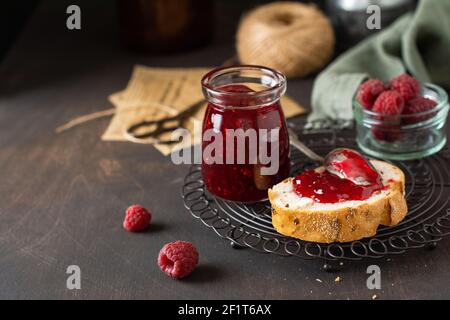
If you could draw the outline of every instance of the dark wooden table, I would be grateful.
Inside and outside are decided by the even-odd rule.
[[[190,298],[311,299],[370,299],[375,293],[382,299],[450,298],[450,238],[442,240],[434,251],[418,249],[404,255],[376,261],[382,272],[382,289],[373,291],[366,288],[366,267],[374,261],[348,264],[337,274],[326,273],[321,269],[323,262],[311,261],[260,254],[250,250],[235,250],[200,223],[192,218],[183,206],[179,191],[188,167],[174,165],[152,147],[129,143],[102,142],[100,138],[110,119],[100,119],[61,134],[55,134],[54,129],[74,117],[110,107],[106,96],[125,87],[133,65],[139,63],[152,66],[179,67],[217,65],[234,54],[231,36],[234,27],[225,16],[219,17],[217,24],[230,31],[220,32],[211,46],[187,53],[155,57],[130,53],[117,45],[114,3],[103,1],[78,1],[82,9],[82,31],[68,31],[65,27],[65,8],[73,2],[53,1],[42,5],[1,66],[0,87],[0,298],[115,299],[133,298],[182,299]],[[158,270],[155,258],[163,244],[178,239],[191,241],[199,248],[201,264],[192,276],[182,281],[171,280]],[[152,210],[155,222],[148,232],[137,234],[126,233],[122,227],[124,208],[133,203],[141,203]],[[289,94],[308,107],[312,79],[289,82]],[[77,264],[81,269],[81,290],[67,290],[66,285],[66,267]],[[235,10],[222,1],[223,10]],[[340,276],[344,281],[335,284],[335,276]]]

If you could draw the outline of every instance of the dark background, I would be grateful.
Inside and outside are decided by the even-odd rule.
[[[6,1],[2,3],[2,9],[0,13],[0,60],[11,46],[21,31],[25,26],[36,9],[43,1],[41,0],[22,0],[18,1]],[[218,18],[230,22],[225,24],[220,25],[220,32],[215,32],[215,36],[230,39],[234,36],[237,22],[242,13],[258,5],[271,2],[270,0],[247,0],[243,1],[237,0],[211,0],[214,4]],[[96,0],[96,6],[103,7],[107,10],[115,11],[115,0]],[[315,3],[320,7],[324,8],[324,0],[310,1]],[[226,17],[220,14],[225,6],[226,8]],[[72,1],[71,4],[77,4],[77,1]],[[116,30],[111,31],[113,34]],[[113,23],[117,23],[116,19]]]
[[[36,6],[40,1],[38,0],[23,0],[21,1],[9,1],[2,3],[2,9],[0,12],[0,60],[4,55],[16,38],[19,32],[21,31],[31,15],[33,13]]]
[[[311,261],[260,254],[250,250],[235,250],[190,215],[184,207],[180,194],[183,178],[188,172],[188,166],[176,166],[152,147],[129,143],[104,142],[99,139],[109,123],[109,118],[94,121],[62,134],[55,134],[54,128],[78,116],[109,108],[108,95],[125,87],[135,64],[163,67],[217,66],[235,54],[234,37],[237,22],[242,12],[261,1],[217,1],[214,40],[206,46],[187,52],[164,55],[152,55],[133,52],[121,47],[118,40],[115,1],[82,1],[43,1],[33,9],[35,1],[10,2],[2,4],[1,50],[9,49],[0,66],[0,299],[131,299],[136,298],[171,299],[246,299],[370,299],[375,293],[381,299],[437,299],[450,297],[450,239],[445,237],[432,252],[422,249],[412,250],[406,254],[387,258],[344,264],[342,270],[335,274],[323,272],[323,261]],[[201,264],[190,277],[182,281],[174,281],[161,273],[156,263],[157,253],[165,243],[180,239],[193,242],[199,250]],[[141,203],[153,212],[152,226],[148,232],[133,234],[124,231],[122,225],[124,209],[132,203]],[[308,108],[314,75],[289,81],[288,94]],[[82,9],[82,31],[72,31],[65,29],[66,9],[69,4],[79,4]],[[366,288],[366,267],[374,262],[382,269],[382,289],[374,291]],[[72,264],[79,265],[82,271],[82,289],[70,291],[66,287],[66,267]],[[343,282],[335,283],[336,276],[342,277]]]

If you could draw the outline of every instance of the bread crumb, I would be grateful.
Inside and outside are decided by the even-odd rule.
[[[339,265],[342,266],[345,264],[342,262],[340,262]]]
[[[337,283],[342,281],[342,278],[339,276],[337,276],[334,281],[337,282]]]
[[[378,299],[378,295],[374,294],[372,297],[372,300]]]

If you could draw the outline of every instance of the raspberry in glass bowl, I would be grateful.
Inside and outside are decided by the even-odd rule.
[[[355,94],[353,101],[353,110],[356,122],[356,140],[359,146],[365,153],[379,158],[397,160],[405,160],[416,159],[431,155],[441,150],[446,143],[446,122],[449,106],[447,93],[439,86],[428,83],[420,83],[412,77],[407,75],[399,75],[383,86],[385,90],[381,90],[379,82],[372,81],[362,84]]]

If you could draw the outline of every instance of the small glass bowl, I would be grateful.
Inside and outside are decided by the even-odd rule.
[[[428,83],[423,83],[421,90],[421,95],[429,99],[433,100],[438,104],[432,109],[421,113],[404,115],[387,115],[378,113],[364,109],[356,99],[356,93],[353,99],[353,110],[356,122],[356,140],[359,147],[366,153],[377,158],[397,160],[407,160],[416,159],[431,155],[441,150],[446,143],[446,120],[449,108],[448,97],[446,92],[440,87],[436,85]]]

